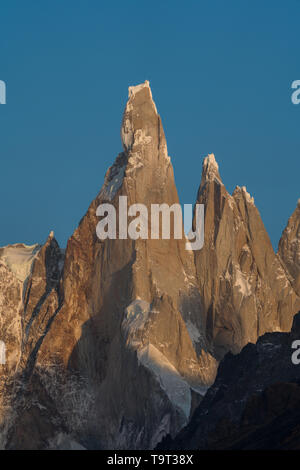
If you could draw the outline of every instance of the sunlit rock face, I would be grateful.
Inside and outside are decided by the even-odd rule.
[[[198,192],[197,202],[205,205],[205,240],[203,249],[195,252],[195,260],[201,297],[203,301],[205,314],[206,333],[211,342],[216,358],[221,359],[228,350],[236,354],[248,342],[255,343],[258,337],[266,332],[277,331],[290,331],[293,317],[300,307],[299,298],[296,294],[279,257],[275,254],[259,213],[254,203],[254,198],[250,196],[245,187],[237,186],[232,195],[228,193],[221,179],[214,155],[209,155],[204,159],[201,183]]]
[[[151,213],[151,204],[171,204],[179,202],[161,120],[152,98],[149,82],[130,88],[121,128],[121,136],[123,149],[107,172],[103,186],[68,242],[63,267],[60,248],[55,249],[53,235],[51,239],[53,268],[49,276],[40,273],[46,255],[36,260],[25,291],[21,332],[26,340],[21,348],[18,371],[34,390],[43,390],[42,406],[51,401],[52,407],[46,417],[40,416],[44,410],[39,410],[38,420],[45,420],[46,441],[57,442],[56,434],[72,435],[74,440],[89,448],[153,448],[167,432],[175,435],[187,422],[193,409],[213,382],[216,373],[217,361],[208,353],[202,305],[197,284],[193,253],[185,250],[186,238],[174,239],[172,232],[170,240],[133,239],[99,240],[96,234],[96,227],[99,219],[96,215],[97,206],[108,201],[118,209],[119,196],[127,196],[129,205],[142,202]],[[8,448],[18,447],[24,430],[25,416],[16,416],[14,432],[8,436]],[[72,408],[66,396],[67,392],[71,394]],[[26,416],[26,425],[36,411]],[[35,436],[35,445],[40,447],[39,436]],[[53,427],[52,420],[59,424]]]
[[[150,215],[152,204],[174,204],[179,202],[162,123],[153,100],[148,81],[130,89],[121,125],[121,140],[123,149],[107,172],[102,186],[68,242],[66,250],[60,249],[52,231],[43,246],[14,245],[0,249],[0,315],[1,337],[6,349],[1,348],[0,405],[0,447],[8,449],[143,449],[154,448],[165,435],[175,436],[189,421],[192,414],[215,379],[219,360],[228,349],[236,354],[247,341],[255,342],[258,336],[266,331],[288,330],[299,299],[292,288],[293,281],[282,261],[274,253],[253,200],[244,188],[237,188],[232,196],[228,194],[221,180],[217,163],[213,155],[206,156],[197,202],[205,205],[205,233],[204,248],[194,252],[186,249],[186,238],[176,239],[172,230],[170,239],[122,238],[119,226],[124,210],[120,210],[120,196],[127,197],[128,207],[137,203],[145,206]],[[98,206],[109,202],[115,207],[117,219],[117,239],[99,239],[96,232],[99,221]]]
[[[287,272],[290,278],[292,284],[296,292],[300,295],[300,200],[299,198],[297,206],[295,210],[289,220],[280,240],[279,244],[278,253]]]

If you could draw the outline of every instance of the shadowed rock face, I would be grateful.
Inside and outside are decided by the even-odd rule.
[[[293,351],[292,346],[293,341],[300,339],[300,313],[295,316],[291,333],[267,333],[258,340],[256,344],[247,344],[238,355],[227,354],[220,364],[216,380],[195,412],[188,426],[182,430],[174,440],[166,438],[158,448],[163,449],[296,449],[300,449],[300,429],[299,425],[300,411],[300,365],[294,365],[291,359]]]
[[[266,332],[277,331],[290,331],[293,316],[300,308],[299,298],[294,291],[290,281],[279,259],[274,252],[271,243],[253,199],[247,192],[245,187],[241,188],[237,186],[232,196],[228,193],[220,178],[218,166],[213,155],[204,158],[202,178],[196,201],[205,205],[205,241],[203,249],[195,252],[195,260],[200,291],[204,306],[207,337],[211,340],[216,357],[220,359],[228,350],[237,353],[247,342],[256,342],[257,338]]]
[[[52,232],[44,246],[15,245],[0,249],[0,308],[1,339],[8,346],[0,380],[0,447],[9,449],[48,448],[143,449],[155,447],[165,435],[175,436],[187,423],[215,378],[218,360],[228,351],[237,352],[249,341],[255,342],[264,331],[289,330],[298,299],[291,285],[293,280],[274,253],[258,212],[246,190],[238,187],[230,197],[222,183],[214,157],[209,155],[204,161],[202,178],[197,202],[205,204],[205,234],[204,249],[195,253],[186,250],[186,238],[176,240],[172,231],[170,240],[136,239],[119,239],[119,196],[126,196],[129,205],[143,203],[151,215],[151,204],[173,204],[179,202],[172,167],[160,118],[152,98],[149,82],[130,88],[121,126],[122,151],[107,172],[103,186],[70,238],[65,253],[60,249]],[[117,210],[117,240],[101,240],[96,236],[97,209],[101,203],[111,203]]]
[[[296,208],[289,220],[287,226],[284,231],[280,240],[278,249],[278,253],[290,277],[293,286],[298,295],[300,295],[300,200],[299,200]]]

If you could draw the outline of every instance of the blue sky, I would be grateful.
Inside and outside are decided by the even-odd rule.
[[[194,203],[201,176],[202,160],[207,153],[215,153],[223,181],[230,192],[238,185],[245,185],[254,198],[275,248],[288,218],[295,208],[299,197],[300,151],[300,107],[291,103],[291,82],[300,78],[299,61],[300,39],[299,28],[300,0],[265,0],[155,1],[93,1],[59,0],[29,1],[2,0],[0,8],[0,79],[7,83],[7,105],[0,105],[0,147],[1,165],[0,210],[1,218],[0,245],[19,242],[29,243],[44,242],[50,230],[54,230],[58,241],[64,245],[102,185],[105,173],[121,149],[120,124],[129,86],[149,80],[157,107],[162,118],[181,202]]]

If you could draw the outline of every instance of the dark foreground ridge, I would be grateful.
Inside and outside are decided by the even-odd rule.
[[[159,446],[159,450],[216,449],[300,449],[300,365],[294,365],[291,358],[294,351],[291,347],[293,341],[300,339],[300,311],[294,318],[293,327],[291,333],[268,333],[261,337],[256,344],[247,344],[238,355],[228,353],[220,364],[215,384],[211,387],[204,399],[195,412],[188,426],[184,428],[174,440],[167,437]]]

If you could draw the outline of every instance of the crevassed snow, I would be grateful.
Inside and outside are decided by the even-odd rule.
[[[200,333],[197,327],[189,320],[187,320],[186,324],[187,330],[191,339],[193,343],[194,344],[199,342],[201,337]]]
[[[125,310],[125,314],[124,319],[122,323],[122,327],[124,331],[128,334],[128,333],[133,334],[137,331],[143,328],[148,318],[150,311],[150,306],[149,302],[139,299],[135,299]]]
[[[138,351],[138,359],[140,363],[151,371],[159,382],[161,387],[165,392],[173,405],[184,413],[185,417],[188,419],[191,407],[191,394],[190,387],[177,370],[161,352],[150,343],[146,346]]]
[[[18,280],[24,282],[29,275],[31,271],[32,264],[38,252],[39,252],[40,246],[37,244],[30,246],[23,244],[17,244],[1,248],[0,260],[7,266],[9,270],[15,274]]]

